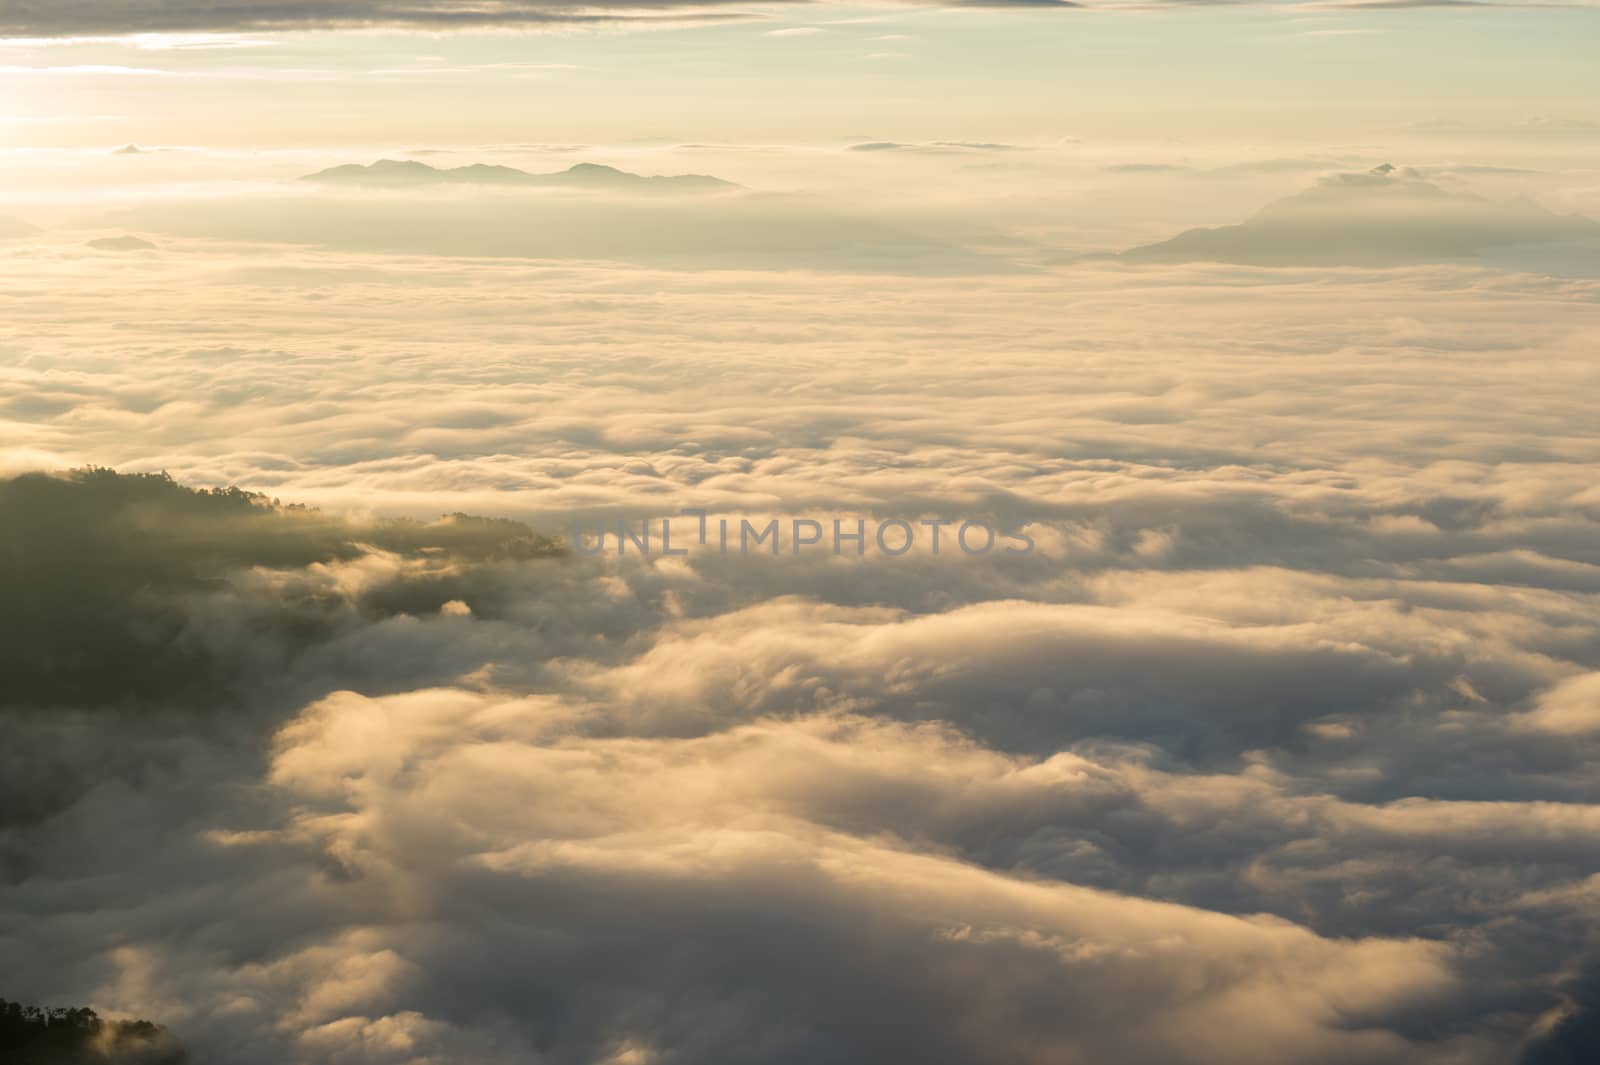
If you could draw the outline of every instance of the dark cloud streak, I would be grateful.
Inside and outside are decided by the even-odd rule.
[[[182,0],[128,3],[100,0],[44,3],[9,0],[0,4],[0,37],[95,37],[131,34],[216,32],[225,33],[376,28],[413,29],[427,31],[520,29],[592,24],[725,21],[760,17],[732,0],[597,0],[583,4],[558,0],[290,0],[280,3],[220,0]],[[1152,2],[1099,3],[1068,0],[935,0],[925,5],[963,9],[1071,10],[1102,7],[1132,11],[1237,6],[1254,0],[1156,0]],[[1529,0],[1332,0],[1305,5],[1314,8],[1349,9],[1371,8],[1545,6]],[[783,4],[810,4],[814,0],[775,0]]]
[[[725,18],[734,15],[733,0],[609,0],[590,4],[513,0],[462,2],[458,0],[306,0],[271,4],[181,0],[171,3],[126,3],[94,0],[59,4],[0,3],[0,37],[110,36],[139,33],[190,32],[240,32],[388,27],[429,30],[461,30],[503,28],[536,28],[553,25],[692,20],[706,17],[709,9],[726,9],[714,17]]]

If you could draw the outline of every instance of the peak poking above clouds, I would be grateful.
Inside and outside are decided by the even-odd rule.
[[[1331,174],[1301,193],[1273,202],[1242,224],[1192,229],[1168,240],[1131,249],[1124,257],[1152,261],[1197,261],[1289,265],[1376,265],[1432,262],[1476,258],[1501,249],[1539,245],[1593,245],[1593,254],[1600,262],[1600,223],[1579,215],[1560,215],[1527,200],[1501,202],[1446,188],[1423,179],[1414,169],[1398,169],[1387,163],[1366,172]]]
[[[123,236],[95,238],[86,242],[86,246],[99,250],[110,251],[134,251],[153,250],[158,247],[155,243],[133,235],[121,235]]]
[[[18,219],[0,215],[0,240],[21,238],[32,235],[38,231],[36,227]]]
[[[708,175],[679,175],[645,176],[598,164],[579,163],[562,172],[534,174],[501,165],[475,164],[453,168],[436,168],[420,162],[383,159],[369,165],[347,164],[308,175],[302,180],[324,184],[366,187],[408,188],[447,184],[486,186],[589,188],[611,191],[666,192],[699,192],[732,190],[740,187],[734,184]]]

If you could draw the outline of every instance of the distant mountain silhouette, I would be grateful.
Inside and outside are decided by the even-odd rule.
[[[128,251],[151,250],[156,249],[157,245],[145,239],[130,235],[98,238],[86,242],[87,246],[98,250],[115,251]]]
[[[14,239],[29,236],[38,232],[37,228],[22,221],[14,218],[0,216],[0,239]]]
[[[370,165],[348,164],[305,176],[302,180],[316,183],[360,187],[403,188],[456,185],[574,188],[629,192],[710,192],[737,189],[738,185],[705,175],[645,176],[594,163],[579,163],[562,172],[535,174],[500,165],[476,164],[453,168],[436,168],[420,162],[383,159]]]
[[[1594,254],[1600,258],[1600,224],[1580,215],[1559,215],[1527,200],[1500,202],[1446,189],[1422,179],[1415,172],[1384,165],[1367,172],[1333,174],[1303,192],[1274,202],[1241,224],[1188,230],[1168,240],[1131,249],[1122,258],[1146,261],[1202,261],[1270,265],[1383,265],[1477,258],[1507,247],[1541,245],[1594,246]]]

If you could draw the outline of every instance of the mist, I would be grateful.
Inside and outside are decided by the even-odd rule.
[[[73,88],[0,154],[0,791],[0,1059],[128,1065],[800,1065],[810,1062],[1551,1065],[1594,1056],[1600,891],[1600,446],[1595,417],[1600,301],[1600,161],[1587,118],[1485,97],[1453,119],[1360,118],[1358,86],[1339,130],[1241,112],[1247,135],[1195,117],[1231,105],[1220,57],[1189,108],[1158,94],[1171,18],[1285,49],[1392,49],[1435,15],[1438,45],[1387,85],[1399,108],[1431,107],[1419,84],[1487,48],[1479,12],[1185,12],[807,11],[741,23],[722,9],[599,13],[661,24],[647,33],[415,33],[452,6],[294,5],[252,21],[234,4],[9,13],[19,83]],[[1030,79],[1049,18],[1081,18],[1085,40],[1138,40],[1150,96],[1120,95],[1125,123],[1050,104]],[[545,112],[469,105],[559,96],[613,54],[644,117],[701,93],[674,128],[621,134],[624,110],[602,89]],[[1017,68],[949,67],[949,83],[993,85],[975,104],[933,92],[921,59],[956,38]],[[1297,101],[1334,63],[1292,76],[1267,58],[1237,75]],[[803,86],[824,137],[780,122]],[[510,4],[502,22],[571,21],[572,11]],[[1531,95],[1569,68],[1525,53]],[[238,141],[211,132],[216,103],[237,104]],[[840,103],[866,77],[883,92]]]

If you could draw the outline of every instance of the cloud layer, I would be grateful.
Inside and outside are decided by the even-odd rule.
[[[156,1019],[222,1065],[927,1062],[1539,1065],[1592,1050],[1596,963],[1600,630],[1600,447],[1592,428],[1600,289],[1592,282],[1464,265],[1284,268],[1102,261],[1008,273],[686,270],[269,244],[203,230],[134,255],[106,255],[67,231],[0,247],[0,452],[7,472],[106,463],[323,506],[310,514],[105,475],[7,480],[1,493],[8,646],[187,649],[205,663],[179,691],[128,672],[51,671],[36,652],[3,700],[0,955],[5,997]],[[561,534],[569,522],[658,519],[688,506],[745,517],[1029,519],[1039,547],[1032,555],[554,555],[519,526],[438,516],[474,512]],[[90,620],[60,617],[87,582],[108,592]]]

